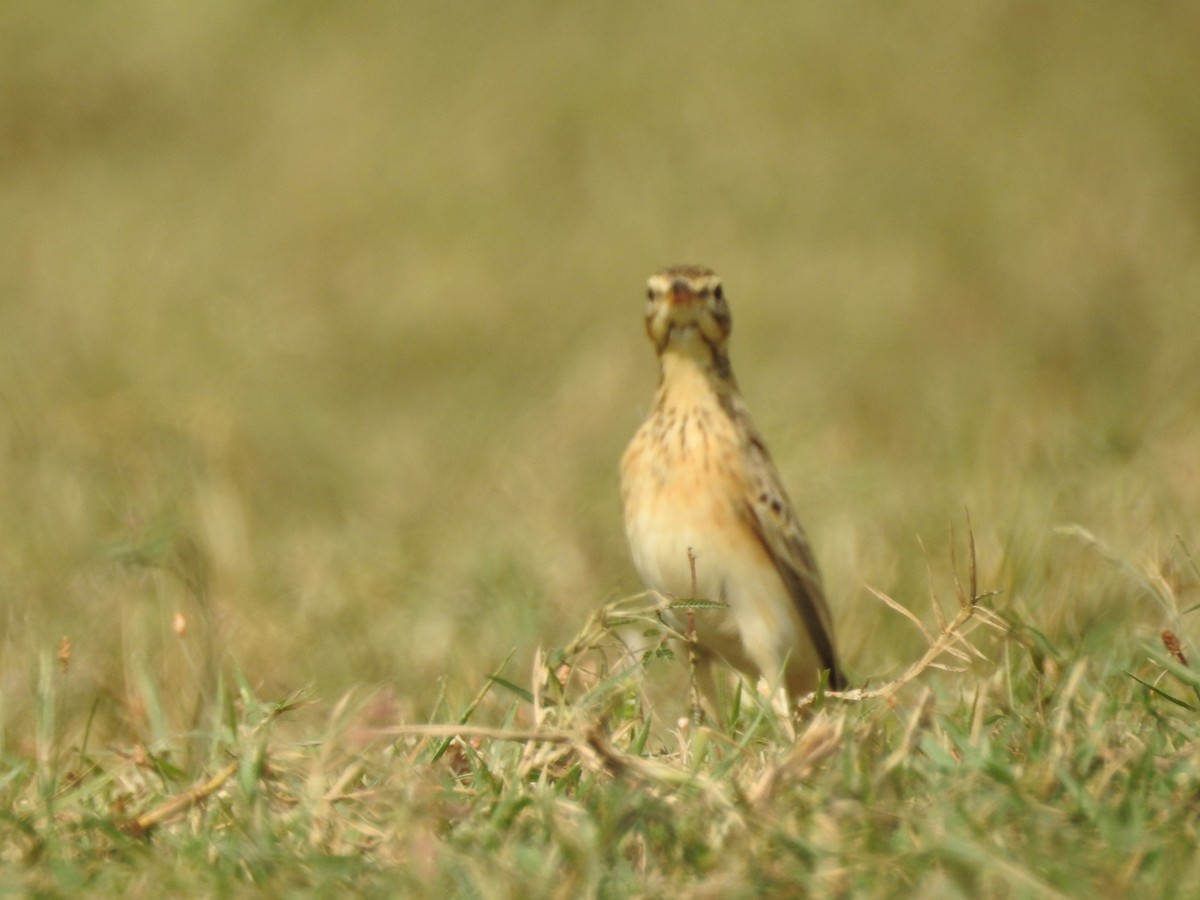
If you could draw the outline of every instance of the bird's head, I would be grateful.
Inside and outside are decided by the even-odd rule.
[[[723,356],[731,327],[731,318],[719,277],[709,268],[691,265],[680,265],[665,269],[651,276],[647,284],[646,325],[647,332],[659,354],[670,351],[711,358]]]

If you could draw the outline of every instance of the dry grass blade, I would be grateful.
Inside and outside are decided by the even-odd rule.
[[[967,663],[971,657],[985,661],[987,656],[967,638],[967,631],[973,622],[981,622],[1002,631],[1007,629],[1007,625],[980,605],[983,600],[996,595],[995,591],[978,592],[978,584],[976,554],[973,532],[969,527],[968,539],[970,596],[965,593],[956,573],[955,579],[960,601],[959,611],[952,620],[946,621],[940,613],[940,607],[935,596],[932,601],[940,626],[937,636],[930,633],[916,615],[888,595],[868,585],[868,590],[889,607],[916,625],[928,643],[927,651],[901,675],[878,688],[828,692],[827,696],[847,700],[859,700],[890,697],[929,668],[955,672],[962,670],[938,661],[945,654]],[[815,703],[816,695],[810,695],[797,704],[799,709]],[[951,544],[952,560],[956,559]]]
[[[158,826],[204,801],[222,788],[227,781],[237,773],[239,764],[233,761],[208,780],[178,796],[174,797],[152,810],[128,821],[122,826],[122,830],[135,835],[145,835]]]
[[[881,776],[889,773],[908,759],[917,743],[918,735],[922,727],[928,723],[934,708],[934,698],[932,692],[927,687],[922,693],[920,701],[914,707],[905,728],[904,734],[899,744],[883,762],[880,771]]]
[[[1077,538],[1096,551],[1106,560],[1123,572],[1147,593],[1160,602],[1165,602],[1170,598],[1165,598],[1152,579],[1147,578],[1145,574],[1092,531],[1078,524],[1055,527],[1056,533]]]
[[[929,585],[929,594],[930,606],[934,614],[937,627],[941,632],[946,626],[945,616],[934,589],[934,581],[931,560],[923,539],[918,535],[917,539],[924,560],[927,584]]]
[[[562,730],[535,729],[531,730],[498,728],[472,725],[411,724],[372,729],[372,733],[381,736],[415,736],[450,739],[472,737],[503,741],[529,742],[568,743],[578,738],[576,733]]]
[[[901,675],[877,688],[869,689],[858,689],[836,692],[827,692],[826,696],[846,700],[856,701],[890,697],[934,665],[940,656],[950,651],[953,645],[960,643],[969,647],[972,652],[983,658],[982,652],[970,645],[962,631],[972,619],[976,608],[968,606],[963,608],[940,635],[933,640],[926,652]],[[815,694],[804,697],[798,706],[802,708],[815,702]]]
[[[761,809],[771,801],[785,782],[803,779],[823,760],[832,754],[841,746],[846,720],[844,715],[835,716],[823,711],[812,718],[798,737],[791,750],[765,767],[745,792],[746,801],[752,808]]]
[[[868,590],[892,609],[906,618],[916,626],[929,644],[933,644],[935,640],[934,636],[928,631],[917,616],[901,604],[883,592],[867,584]],[[943,633],[946,627],[942,625]]]

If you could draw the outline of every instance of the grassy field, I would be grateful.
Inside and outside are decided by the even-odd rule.
[[[91,3],[70,10],[18,0],[0,7],[0,892],[19,894],[560,896],[1194,896],[1200,892],[1200,628],[1200,13],[1186,4],[569,4],[526,2],[487,9],[435,4]],[[732,691],[728,732],[688,723],[686,660],[666,650],[622,673],[612,618],[649,630],[622,531],[615,468],[655,386],[654,358],[640,321],[645,276],[676,261],[720,271],[734,312],[733,364],[821,560],[856,695],[819,698],[795,737],[746,690]],[[934,603],[972,643],[919,663],[942,629]],[[875,592],[911,611],[927,636]]]

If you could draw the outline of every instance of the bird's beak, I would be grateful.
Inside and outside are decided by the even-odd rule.
[[[694,295],[687,281],[681,277],[673,280],[670,286],[667,297],[670,306],[678,306],[688,304],[694,299]]]

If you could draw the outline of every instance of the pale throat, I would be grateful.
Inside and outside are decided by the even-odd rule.
[[[661,375],[660,394],[679,392],[686,395],[697,396],[717,392],[727,376],[728,366],[723,349],[715,348],[701,335],[698,329],[692,328],[673,335],[660,354],[660,367]]]

